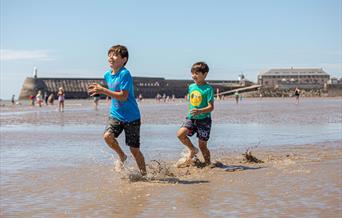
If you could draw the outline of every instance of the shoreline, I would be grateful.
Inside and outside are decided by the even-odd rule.
[[[294,98],[277,98],[261,99],[255,98],[242,100],[238,105],[232,100],[215,101],[215,109],[212,115],[214,123],[247,123],[251,122],[258,123],[296,123],[300,124],[323,123],[342,123],[342,118],[340,110],[342,105],[342,98],[330,97],[326,98],[303,98],[297,106]],[[10,123],[19,125],[24,123],[35,124],[44,124],[53,123],[57,121],[64,122],[64,124],[73,123],[79,123],[82,119],[85,123],[92,122],[99,124],[104,124],[108,116],[109,105],[104,101],[100,101],[99,111],[95,111],[93,101],[89,100],[67,100],[65,104],[65,109],[64,113],[57,113],[58,103],[52,106],[34,107],[27,105],[19,106],[1,107],[0,125],[5,125]],[[142,121],[146,123],[177,123],[182,122],[187,113],[187,103],[183,100],[173,102],[161,103],[151,100],[145,101],[139,103]]]
[[[304,99],[309,98],[307,99],[315,98],[321,99],[328,98],[342,98],[342,96],[301,96],[299,97]],[[282,97],[280,96],[276,96],[274,97],[261,97],[261,99],[282,99],[287,98],[285,99],[295,98],[295,96],[286,96]],[[93,98],[91,97],[87,98],[73,99],[67,99],[65,100],[72,101],[81,101],[86,100],[93,101]],[[258,96],[245,96],[242,98],[251,99],[260,99],[260,97]],[[10,104],[11,106],[11,99],[0,99],[0,102],[5,102]],[[31,101],[32,100],[26,99],[28,100],[16,100],[16,102],[27,102],[29,106]],[[154,98],[143,98],[143,102],[144,100],[151,101],[156,101],[156,99]],[[229,95],[224,97],[235,99],[235,96],[233,95]],[[175,98],[176,101],[183,100],[185,101],[184,98]],[[105,101],[105,98],[101,98],[100,100]],[[169,102],[172,102],[172,99],[169,99]],[[54,102],[58,102],[56,98]],[[160,102],[164,101],[161,98]],[[223,99],[226,100],[226,99],[227,98]]]

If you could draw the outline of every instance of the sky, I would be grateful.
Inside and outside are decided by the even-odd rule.
[[[197,61],[204,61],[209,65],[210,69],[207,79],[218,79],[222,80],[237,79],[240,73],[244,73],[249,80],[256,82],[258,73],[272,68],[307,67],[322,68],[333,77],[342,78],[342,0],[211,0],[174,0],[170,1],[134,0],[1,0],[0,19],[1,78],[0,99],[9,99],[13,94],[18,95],[26,77],[32,77],[34,66],[38,71],[38,77],[101,77],[108,68],[107,59],[107,51],[112,45],[121,44],[127,46],[130,55],[127,67],[133,76],[162,77],[169,79],[191,79],[190,66]]]

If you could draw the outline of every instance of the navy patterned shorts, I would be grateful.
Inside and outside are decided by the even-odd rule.
[[[127,146],[132,147],[139,148],[140,146],[140,128],[141,124],[140,119],[130,122],[123,122],[117,119],[110,117],[108,121],[107,125],[105,129],[105,133],[108,132],[112,133],[116,139],[124,130],[125,134],[125,141]]]
[[[211,127],[212,121],[210,117],[209,118],[199,119],[192,119],[186,118],[186,120],[182,125],[182,127],[184,127],[188,129],[188,136],[192,136],[196,133],[197,136],[200,140],[207,141],[209,140]]]

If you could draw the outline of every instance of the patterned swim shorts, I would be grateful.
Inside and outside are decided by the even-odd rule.
[[[200,140],[207,141],[209,140],[211,127],[212,121],[210,117],[209,118],[199,119],[192,119],[186,118],[186,119],[182,125],[182,127],[184,127],[188,129],[188,136],[192,136],[196,133],[197,136]]]

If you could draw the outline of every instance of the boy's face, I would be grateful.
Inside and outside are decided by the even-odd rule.
[[[121,56],[114,53],[110,53],[108,56],[108,60],[110,68],[115,69],[121,68],[126,63],[127,59],[128,58],[122,58]]]
[[[204,74],[200,72],[192,72],[192,78],[196,84],[203,84],[207,75],[207,73],[204,73]]]

